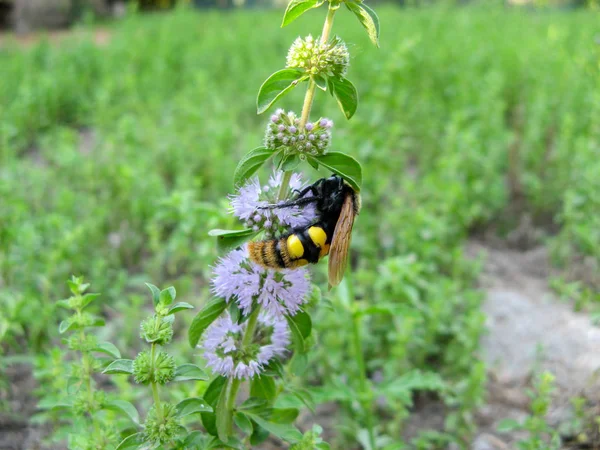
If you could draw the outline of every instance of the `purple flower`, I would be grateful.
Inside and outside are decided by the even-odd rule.
[[[314,127],[314,125],[312,123],[308,122],[307,124],[306,122],[305,128],[307,131],[311,131]]]
[[[276,195],[282,182],[282,173],[278,172],[271,176],[267,185],[262,188],[257,177],[252,178],[243,186],[239,190],[238,194],[231,197],[231,207],[233,214],[245,222],[246,227],[258,226],[257,231],[264,227],[265,222],[269,222],[274,231],[278,229],[282,231],[290,227],[300,227],[308,225],[316,220],[316,210],[314,202],[301,206],[296,206],[272,208],[265,208],[269,205],[273,205],[277,203]],[[303,186],[300,174],[293,174],[289,186],[291,192],[301,190]]]
[[[297,313],[311,291],[309,273],[306,268],[276,271],[266,269],[254,263],[248,259],[246,249],[237,249],[220,259],[213,272],[212,289],[216,295],[223,298],[228,302],[235,301],[244,314],[249,314],[255,301],[269,314],[276,317],[280,317],[285,314],[293,315]]]
[[[252,378],[256,375],[261,373],[264,368],[272,359],[283,356],[290,341],[290,335],[285,319],[273,317],[263,313],[259,317],[257,327],[251,345],[244,348],[242,344],[242,339],[247,326],[247,322],[241,325],[233,323],[230,316],[226,314],[212,323],[206,331],[204,339],[200,347],[205,351],[203,355],[206,360],[207,366],[211,368],[214,373],[227,377],[246,378]]]

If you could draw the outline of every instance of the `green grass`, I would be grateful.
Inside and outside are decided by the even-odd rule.
[[[598,15],[588,12],[527,12],[497,9],[399,9],[380,7],[382,48],[375,51],[348,14],[339,14],[333,30],[346,40],[353,58],[348,76],[357,86],[361,98],[357,115],[347,123],[332,100],[319,92],[313,114],[334,118],[334,148],[354,155],[364,164],[363,209],[356,223],[353,244],[355,294],[363,306],[392,305],[395,314],[368,315],[363,321],[368,371],[398,382],[377,417],[380,428],[398,439],[415,391],[435,391],[447,407],[446,435],[428,434],[417,443],[422,448],[451,441],[469,442],[472,409],[482,401],[483,372],[475,357],[483,324],[479,293],[472,289],[478,267],[466,260],[461,249],[471,230],[492,225],[513,226],[515,218],[505,215],[511,198],[518,196],[534,218],[561,228],[552,241],[557,261],[567,265],[583,255],[600,265],[600,104],[599,75],[600,47],[596,42]],[[266,119],[255,114],[255,95],[264,78],[284,65],[286,49],[300,32],[318,34],[322,18],[312,11],[288,28],[279,29],[280,12],[253,11],[224,13],[177,11],[169,14],[128,18],[114,28],[109,45],[99,48],[87,40],[71,41],[59,48],[44,42],[28,50],[16,47],[0,50],[0,313],[0,337],[7,353],[47,351],[55,341],[59,316],[53,303],[66,295],[65,281],[72,273],[85,275],[95,292],[102,292],[103,310],[118,333],[121,349],[135,343],[145,280],[161,286],[175,285],[180,299],[199,306],[209,298],[208,277],[217,252],[207,230],[236,226],[227,214],[226,195],[232,192],[232,172],[243,153],[261,144]],[[321,307],[316,322],[318,345],[302,380],[325,387],[315,391],[322,401],[342,398],[337,421],[343,425],[334,442],[338,449],[357,439],[348,417],[353,405],[334,388],[355,369],[346,367],[351,337],[338,313]],[[294,92],[284,100],[285,107],[300,109],[302,92]],[[190,356],[181,330],[181,354]],[[83,145],[83,135],[92,136],[91,145]]]

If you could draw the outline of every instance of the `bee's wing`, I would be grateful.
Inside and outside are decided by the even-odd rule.
[[[330,288],[339,284],[343,277],[348,261],[348,254],[351,238],[351,234],[355,217],[355,209],[353,195],[347,195],[344,201],[338,221],[335,228],[330,249],[328,267]]]

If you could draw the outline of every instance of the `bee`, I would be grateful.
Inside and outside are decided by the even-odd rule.
[[[355,218],[360,210],[360,195],[339,176],[334,174],[330,177],[320,179],[313,184],[297,192],[294,199],[280,204],[268,206],[265,208],[281,208],[306,205],[314,202],[317,213],[317,219],[313,224],[303,227],[295,228],[280,238],[267,240],[248,242],[248,250],[250,259],[263,267],[273,269],[291,269],[318,262],[324,256],[329,255],[328,275],[330,287],[336,286],[341,282],[347,265],[351,234]]]

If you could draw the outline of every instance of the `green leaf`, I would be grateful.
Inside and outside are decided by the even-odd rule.
[[[104,369],[102,373],[107,374],[133,374],[133,360],[127,359],[117,359],[110,364],[106,369]]]
[[[107,354],[117,359],[121,358],[121,356],[120,352],[116,346],[109,342],[100,342],[93,350],[93,351],[100,352]]]
[[[164,305],[167,306],[171,304],[172,304],[176,297],[176,292],[175,288],[172,286],[160,292],[159,297],[159,302]]]
[[[252,423],[254,430],[250,440],[251,445],[255,448],[261,448],[257,447],[269,438],[269,432],[265,429],[261,427],[253,421]]]
[[[352,157],[344,153],[338,152],[329,152],[320,156],[311,156],[307,155],[307,159],[315,159],[318,163],[340,176],[357,192],[359,192],[362,184],[362,169],[360,163]]]
[[[103,405],[103,409],[111,410],[125,413],[125,415],[131,419],[134,424],[139,425],[140,423],[140,419],[139,414],[137,410],[134,405],[129,402],[122,400],[112,400]]]
[[[49,398],[39,400],[37,407],[40,409],[46,410],[67,409],[71,409],[73,406],[73,400],[70,399],[66,400],[57,400]]]
[[[284,378],[284,369],[282,363],[277,359],[272,359],[267,366],[265,366],[263,373],[264,375],[273,377],[276,376],[282,378]]]
[[[269,403],[276,398],[276,386],[275,382],[272,377],[264,376],[260,376],[252,379],[250,387],[250,394],[252,397],[261,398],[267,400]]]
[[[274,150],[268,149],[265,147],[258,147],[249,152],[241,159],[236,168],[234,174],[234,186],[240,186],[244,184],[246,180],[252,176],[274,153]]]
[[[186,302],[178,302],[171,307],[168,312],[168,315],[173,314],[180,311],[188,309],[192,309],[195,307],[194,306]]]
[[[234,416],[234,422],[245,434],[250,435],[253,433],[253,427],[251,422],[245,414],[238,412],[236,412]]]
[[[84,295],[83,295],[82,299],[83,299],[81,310],[82,310],[88,306],[93,300],[101,296],[100,295],[99,293],[89,293]]]
[[[198,413],[209,412],[213,412],[213,408],[201,397],[194,397],[185,399],[177,404],[176,407],[178,417],[184,417],[193,414]]]
[[[237,303],[238,302],[232,302],[229,304],[228,311],[229,313],[233,324],[234,323],[240,323],[240,320],[242,317],[241,311]]]
[[[284,424],[289,423],[293,423],[299,415],[299,410],[295,408],[275,409],[275,407],[272,411],[270,419],[271,422]]]
[[[232,425],[233,421],[232,412],[227,409],[227,399],[229,391],[229,383],[222,388],[216,408],[216,423],[217,433],[220,440],[227,442],[232,431]]]
[[[497,427],[497,431],[501,433],[508,432],[509,432],[522,429],[522,428],[521,424],[516,420],[507,418],[506,419],[502,419],[499,423]]]
[[[222,391],[227,387],[227,378],[223,377],[216,377],[210,384],[204,393],[204,400],[212,407],[213,411],[215,410]],[[209,434],[217,437],[216,416],[214,412],[205,412],[201,413],[202,423]]]
[[[379,19],[374,10],[367,6],[364,2],[356,3],[349,1],[345,2],[347,8],[352,12],[353,12],[367,32],[370,39],[378,48],[379,46],[379,40],[380,26]]]
[[[356,112],[358,104],[358,94],[353,84],[345,78],[340,76],[340,77],[328,77],[328,83],[332,90],[332,94],[336,97],[337,102],[347,119],[350,119]]]
[[[144,433],[140,432],[141,433],[136,433],[131,435],[126,438],[117,446],[115,450],[139,449],[144,447],[142,447],[144,440]]]
[[[307,407],[311,412],[315,413],[315,403],[310,392],[303,388],[297,388],[289,385],[286,389],[288,393],[278,397],[278,405],[284,406],[285,396],[287,395],[292,396]],[[291,403],[292,399],[287,402]],[[290,406],[296,406],[295,404]],[[280,402],[280,398],[282,401]]]
[[[274,423],[266,420],[256,415],[251,415],[252,420],[253,420],[261,427],[268,431],[272,434],[288,442],[293,443],[297,442],[302,439],[302,434],[297,428],[292,425],[288,424],[284,424]]]
[[[288,92],[300,82],[308,78],[303,69],[282,69],[272,74],[261,86],[257,98],[257,110],[258,114],[261,114],[267,110],[279,99]]]
[[[202,380],[208,380],[209,376],[198,366],[193,364],[183,364],[176,368],[174,381]]]
[[[160,290],[155,286],[149,283],[145,283],[152,293],[153,300],[154,306],[157,306],[159,302],[160,296]]]
[[[292,155],[287,155],[283,158],[279,167],[278,168],[279,170],[288,171],[292,171],[296,169],[300,163],[300,159],[298,155],[296,154],[290,154]]]
[[[205,330],[214,320],[220,316],[227,306],[227,302],[221,298],[215,298],[210,301],[204,307],[196,316],[191,323],[188,334],[189,345],[193,348],[195,348]]]
[[[310,336],[312,328],[312,321],[310,315],[304,311],[298,311],[295,315],[290,318],[297,324],[298,328],[302,335],[305,340]]]
[[[59,325],[59,333],[62,334],[63,334],[71,328],[74,324],[71,320],[67,319],[62,321],[61,322]]]
[[[304,13],[309,10],[321,6],[324,2],[321,0],[291,0],[286,9],[281,26],[284,27],[290,24]]]
[[[321,90],[326,91],[327,89],[327,79],[320,75],[314,75],[310,77],[312,78],[312,79]]]
[[[251,414],[259,415],[262,417],[267,417],[270,413],[270,408],[268,402],[262,398],[250,397],[239,406],[237,408],[238,411],[242,411],[246,413]]]
[[[208,234],[213,237],[217,237],[217,245],[220,250],[226,250],[237,247],[241,245],[250,239],[258,233],[252,229],[236,230],[232,230],[212,229]]]
[[[288,316],[285,316],[289,326],[291,332],[292,342],[296,351],[300,353],[304,353],[306,351],[306,347],[303,336],[302,332],[294,321],[292,317]]]

